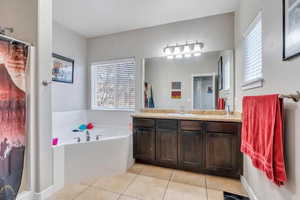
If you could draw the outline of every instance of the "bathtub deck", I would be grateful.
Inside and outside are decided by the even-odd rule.
[[[247,195],[239,180],[226,178],[204,175],[188,172],[141,164],[136,164],[131,168],[126,173],[111,177],[99,178],[83,181],[79,184],[75,185],[68,185],[48,200],[92,200],[96,199],[107,200],[195,200],[223,200],[223,191],[246,196]]]

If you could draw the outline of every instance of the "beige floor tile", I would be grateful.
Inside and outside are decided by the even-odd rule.
[[[117,200],[141,200],[139,199],[132,197],[124,195],[121,195],[119,199]]]
[[[172,169],[159,167],[155,166],[154,166],[149,165],[145,166],[140,175],[153,177],[166,180],[170,180],[170,179],[172,175],[174,170]]]
[[[78,196],[75,200],[117,200],[119,198],[119,194],[114,193],[100,189],[90,187],[92,188],[89,188]]]
[[[175,170],[172,178],[172,182],[176,182],[181,183],[193,185],[202,187],[206,187],[205,176],[206,175],[200,174],[189,172],[177,170]]]
[[[95,187],[102,188],[112,192],[123,193],[131,182],[132,182],[137,175],[132,173],[125,173],[123,174],[118,175],[111,177],[105,177],[98,179],[96,183],[91,186]]]
[[[81,181],[80,184],[90,186],[96,183],[99,179],[98,177],[96,178],[89,178]]]
[[[207,194],[208,200],[224,200],[224,196],[223,191],[210,189],[207,189]]]
[[[51,198],[51,200],[70,200],[76,197],[81,193],[87,189],[88,187],[89,186],[78,184],[73,184],[75,185],[70,185],[66,186],[61,190],[55,194]]]
[[[138,174],[140,174],[146,165],[138,163],[135,163],[129,170],[128,168],[128,172]]]
[[[180,183],[170,182],[164,200],[206,200],[206,189],[202,187],[199,187],[191,185],[184,184]]]
[[[236,179],[224,178],[225,177],[209,176],[207,174],[206,178],[207,188],[220,190],[229,192],[240,195],[247,196],[247,194],[242,185],[240,181]]]
[[[162,200],[165,191],[167,187],[168,181],[152,177],[143,176],[139,175],[135,180],[128,188],[125,193],[125,195],[131,196],[137,198],[145,200]]]
[[[48,200],[69,200],[69,199],[62,197],[56,197],[55,195],[49,198],[46,199]]]

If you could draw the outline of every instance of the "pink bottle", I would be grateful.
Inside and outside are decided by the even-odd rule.
[[[53,138],[52,141],[52,145],[55,146],[58,144],[58,138]]]

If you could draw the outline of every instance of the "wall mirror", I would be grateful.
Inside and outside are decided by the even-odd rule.
[[[234,71],[233,50],[223,50],[225,51],[205,52],[201,56],[177,59],[169,59],[165,57],[146,58],[144,59],[143,78],[143,96],[142,100],[145,109],[164,109],[187,110],[223,110],[228,107],[232,112],[234,108]]]

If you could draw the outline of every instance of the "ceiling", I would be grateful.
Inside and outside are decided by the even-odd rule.
[[[88,38],[120,32],[153,26],[197,18],[235,11],[239,0],[105,0],[54,0],[53,11],[53,16],[55,21],[76,32]]]

